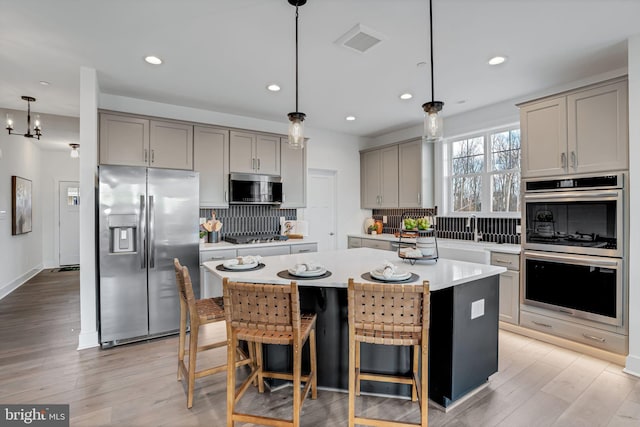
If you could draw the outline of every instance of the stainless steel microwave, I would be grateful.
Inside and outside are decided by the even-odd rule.
[[[229,192],[230,196],[229,201],[230,204],[253,204],[278,205],[282,203],[282,182],[281,177],[277,176],[252,174],[246,174],[232,173],[229,177]]]

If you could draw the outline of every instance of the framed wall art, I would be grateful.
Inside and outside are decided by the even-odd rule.
[[[16,176],[12,176],[12,235],[18,235],[28,233],[32,231],[32,181]]]

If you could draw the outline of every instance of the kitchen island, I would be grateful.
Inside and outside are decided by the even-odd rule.
[[[346,289],[349,277],[359,281],[367,281],[360,276],[381,266],[387,261],[391,261],[401,269],[414,273],[419,277],[408,283],[418,284],[429,281],[431,291],[429,365],[429,398],[446,407],[486,382],[489,376],[497,371],[498,357],[498,306],[499,296],[498,275],[507,270],[502,267],[442,259],[437,261],[419,262],[413,266],[387,251],[367,248],[263,257],[265,267],[259,270],[239,272],[220,271],[215,268],[220,262],[207,262],[203,265],[215,275],[237,281],[286,284],[291,281],[280,277],[276,274],[299,263],[310,262],[321,264],[332,273],[329,277],[297,281],[300,291],[301,307],[303,311],[317,313],[318,385],[327,389],[348,390],[348,334]],[[410,373],[411,348],[362,344],[362,370],[401,375]],[[282,346],[265,346],[265,368],[271,370],[284,370],[290,366],[290,350]],[[399,384],[364,382],[361,391],[387,395],[411,396],[409,386]]]

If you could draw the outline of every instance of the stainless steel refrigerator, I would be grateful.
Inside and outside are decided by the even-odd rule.
[[[104,347],[173,333],[179,329],[179,305],[173,261],[174,257],[189,268],[196,296],[199,297],[199,180],[197,172],[139,167],[100,165],[99,170],[98,207],[99,302],[100,340]]]

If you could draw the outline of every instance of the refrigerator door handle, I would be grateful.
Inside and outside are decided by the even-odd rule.
[[[138,230],[138,250],[140,255],[141,269],[145,269],[147,260],[146,259],[146,232],[145,234],[146,225],[145,196],[140,194],[140,208]]]
[[[149,196],[149,255],[150,259],[149,264],[149,268],[155,268],[155,215],[154,196]]]

